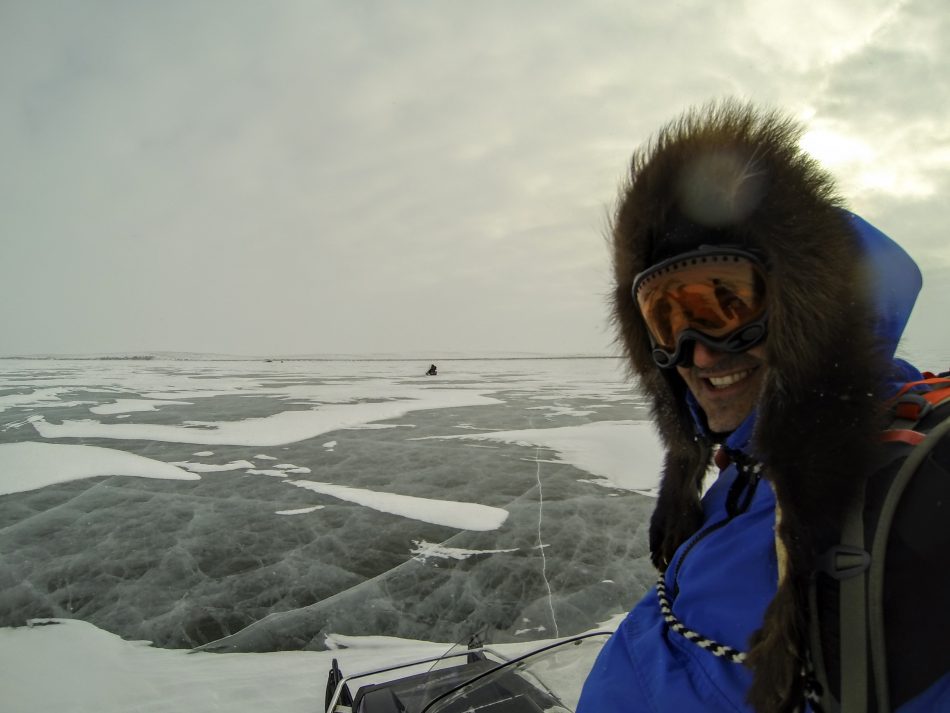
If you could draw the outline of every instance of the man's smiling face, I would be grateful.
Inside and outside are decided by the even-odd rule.
[[[764,343],[740,353],[731,353],[714,350],[700,342],[696,342],[691,367],[676,366],[677,370],[705,413],[710,430],[719,433],[730,432],[739,426],[757,404],[767,370]]]

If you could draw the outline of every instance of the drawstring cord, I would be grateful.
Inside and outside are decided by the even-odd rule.
[[[716,455],[716,464],[723,468],[730,463],[735,463],[738,471],[738,475],[727,496],[726,508],[729,520],[745,511],[750,505],[763,470],[763,464],[750,458],[741,452],[721,448]],[[660,573],[656,583],[656,592],[661,613],[670,630],[692,643],[715,656],[737,664],[745,664],[748,654],[710,638],[688,627],[679,620],[673,612],[666,588],[665,573]],[[804,682],[804,699],[808,701],[815,713],[819,713],[821,709],[819,705],[821,693],[809,659],[801,672]],[[802,711],[803,707],[800,703],[796,708],[796,713]]]
[[[731,462],[736,464],[738,474],[728,493],[726,507],[728,519],[711,527],[717,529],[749,507],[762,471],[762,464],[746,456],[739,451],[728,450],[721,448],[717,454],[717,464],[723,461],[725,466]],[[672,631],[716,656],[741,664],[745,662],[747,654],[734,648],[716,641],[684,625],[673,612],[666,588],[665,573],[661,573],[657,579],[656,590],[661,613]]]
[[[741,664],[745,662],[747,654],[731,647],[717,642],[687,627],[673,614],[670,602],[667,596],[664,576],[661,572],[657,580],[656,588],[660,609],[670,629],[701,648],[710,652],[715,656],[725,658],[735,663]]]

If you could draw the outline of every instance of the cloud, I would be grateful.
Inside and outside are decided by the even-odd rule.
[[[131,5],[85,3],[81,9],[21,3],[0,10],[0,82],[10,110],[0,117],[0,146],[10,169],[0,176],[0,229],[5,237],[0,298],[13,307],[0,320],[10,352],[158,349],[250,353],[282,352],[411,351],[417,348],[603,352],[609,342],[604,301],[611,275],[602,230],[632,150],[687,106],[730,93],[804,114],[827,137],[869,149],[830,166],[857,207],[898,198],[919,202],[937,195],[947,173],[945,9],[934,2],[835,2],[812,8],[743,2],[642,5],[602,0],[590,3],[328,3],[260,3]]]
[[[848,144],[861,149],[830,163],[846,190],[860,200],[886,196],[920,199],[935,195],[950,170],[950,134],[944,119],[950,106],[950,85],[945,78],[950,70],[950,60],[942,39],[950,29],[950,20],[944,7],[929,0],[895,3],[869,41],[837,62],[827,74],[825,88],[816,98],[813,109],[816,131],[824,134],[827,144],[834,142],[839,149]]]

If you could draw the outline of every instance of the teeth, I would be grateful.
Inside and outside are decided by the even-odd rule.
[[[724,388],[740,381],[752,373],[751,369],[727,375],[718,377],[709,377],[709,380],[713,387],[718,388]]]

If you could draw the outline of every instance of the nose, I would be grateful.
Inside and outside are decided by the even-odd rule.
[[[714,366],[721,358],[724,352],[710,347],[702,342],[697,340],[694,346],[692,362],[695,367],[700,368],[708,368]]]

